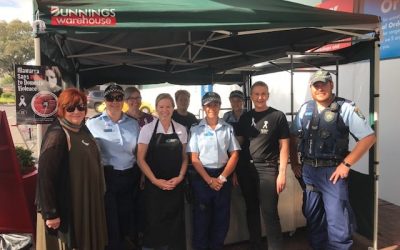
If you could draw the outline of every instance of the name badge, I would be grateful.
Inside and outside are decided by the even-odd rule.
[[[205,136],[213,136],[213,133],[211,131],[207,131],[205,134]]]
[[[107,132],[112,132],[112,129],[110,128],[106,128],[102,131]]]

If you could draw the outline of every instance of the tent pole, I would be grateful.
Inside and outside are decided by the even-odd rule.
[[[291,122],[293,122],[294,118],[294,82],[293,84],[294,78],[294,71],[293,58],[293,54],[290,54],[291,68],[290,72],[291,76],[290,89],[290,106]]]
[[[339,96],[339,61],[340,60],[336,59],[336,96]]]
[[[369,67],[372,72],[372,78],[373,84],[370,84],[370,121],[372,124],[376,135],[378,135],[379,130],[379,105],[380,81],[379,83],[380,77],[379,73],[380,71],[380,42],[378,37],[374,42],[374,51],[372,65]],[[379,205],[378,207],[379,185],[379,156],[378,152],[379,148],[379,139],[376,143],[371,149],[369,153],[370,163],[370,175],[372,170],[374,181],[374,202],[373,239],[373,243],[372,250],[378,250],[378,213]]]
[[[41,65],[40,46],[40,38],[37,34],[34,38],[34,44],[35,60],[35,64],[36,66],[40,66]],[[37,151],[37,159],[39,158],[41,145],[44,132],[44,126],[41,124],[37,124],[37,133],[36,131],[37,139],[37,143],[36,147]]]
[[[246,111],[250,111],[252,108],[252,103],[250,97],[251,93],[250,91],[252,83],[251,76],[251,74],[247,72],[246,71],[246,75],[244,77],[244,84],[243,88],[245,97],[245,105]]]
[[[76,86],[74,86],[78,89],[81,89],[80,84],[80,76],[78,72],[76,74],[76,84],[75,82]]]

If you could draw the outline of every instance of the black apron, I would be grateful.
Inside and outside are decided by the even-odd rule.
[[[182,182],[172,191],[162,190],[146,179],[144,192],[145,200],[145,226],[143,244],[146,247],[157,247],[169,245],[171,249],[181,249],[179,242],[182,242],[182,233],[184,236],[184,214],[183,191]],[[173,123],[171,122],[173,133],[171,134],[156,133],[159,124],[159,120],[157,120],[151,139],[148,145],[146,160],[156,178],[167,180],[179,176],[182,162],[182,144],[175,130]]]

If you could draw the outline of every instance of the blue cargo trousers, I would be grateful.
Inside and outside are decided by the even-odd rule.
[[[350,205],[348,191],[348,183],[347,178],[338,180],[334,185],[329,179],[337,166],[327,167],[314,167],[304,164],[302,176],[306,186],[304,192],[305,204],[303,204],[304,214],[307,220],[307,224],[309,236],[309,241],[313,250],[344,250],[351,249],[352,243],[352,234],[355,227],[353,212]]]

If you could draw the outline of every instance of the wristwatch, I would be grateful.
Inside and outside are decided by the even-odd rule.
[[[223,175],[221,175],[217,178],[223,182],[227,182],[226,176],[225,178]]]
[[[346,167],[350,168],[352,165],[349,163],[345,161],[342,161],[342,165],[343,163]]]

